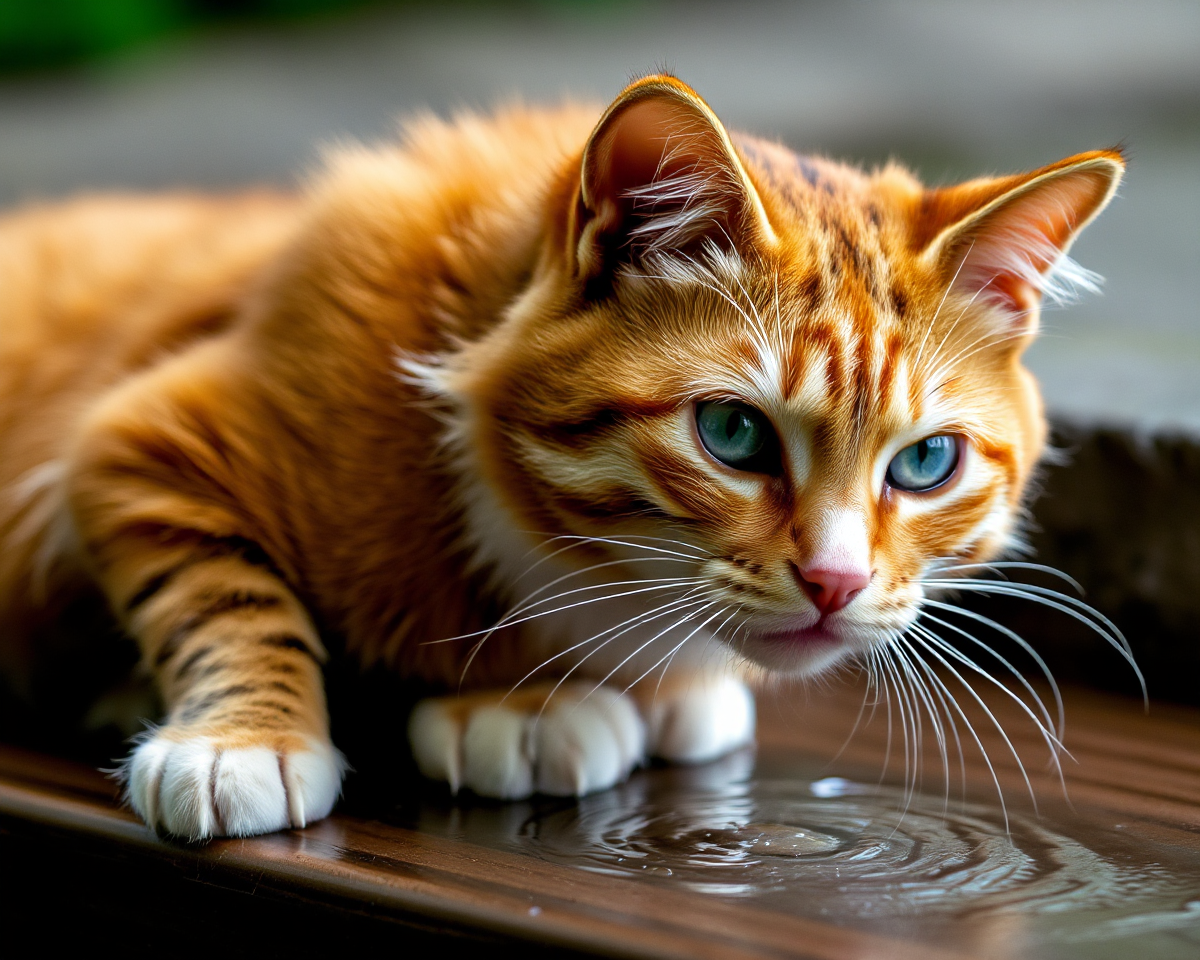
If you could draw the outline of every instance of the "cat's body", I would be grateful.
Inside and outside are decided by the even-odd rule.
[[[168,706],[167,723],[138,746],[128,768],[131,802],[151,823],[183,836],[260,832],[325,816],[339,791],[342,765],[328,738],[320,671],[327,636],[354,658],[477,695],[423,703],[408,730],[423,771],[495,796],[583,792],[615,783],[648,753],[686,761],[709,758],[750,739],[754,722],[745,671],[803,675],[884,644],[912,625],[931,568],[992,558],[1008,543],[1045,433],[1036,389],[1018,359],[1035,326],[1037,297],[1075,233],[1111,196],[1122,166],[1116,153],[1088,154],[1033,174],[928,193],[897,167],[869,175],[743,137],[735,147],[700,100],[678,81],[654,77],[629,88],[596,126],[595,110],[513,111],[497,118],[414,125],[403,147],[343,152],[307,197],[91,199],[17,214],[0,223],[0,483],[10,492],[0,528],[0,655],[11,674],[27,669],[47,602],[75,582],[99,584],[122,627],[137,639]],[[950,466],[929,489],[895,478],[933,465],[936,452]],[[543,710],[552,681],[570,675]],[[486,632],[506,610],[513,625]]]

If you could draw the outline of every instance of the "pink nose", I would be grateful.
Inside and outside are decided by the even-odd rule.
[[[871,572],[855,570],[850,571],[815,568],[800,569],[796,567],[795,572],[801,586],[822,615],[828,615],[844,608],[864,589],[870,584]]]

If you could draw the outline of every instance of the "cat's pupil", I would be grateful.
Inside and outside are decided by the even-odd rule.
[[[732,402],[711,401],[699,404],[696,409],[697,430],[704,448],[717,460],[736,469],[760,472],[773,472],[777,454],[774,432],[765,417],[756,411]]]
[[[945,483],[954,473],[959,461],[959,441],[951,435],[939,435],[922,439],[901,450],[888,465],[887,483],[894,488],[911,492],[923,492],[931,490]]]

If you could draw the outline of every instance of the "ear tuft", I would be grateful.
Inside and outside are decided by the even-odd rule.
[[[761,203],[723,127],[707,105],[686,85],[671,76],[657,75],[633,83],[613,102],[596,127],[584,151],[573,241],[580,278],[589,281],[614,274],[621,266],[632,266],[655,256],[689,253],[708,244],[729,248],[773,236]]]
[[[1072,261],[1066,254],[1079,233],[1108,204],[1121,179],[1125,164],[1119,151],[1098,151],[1073,157],[1029,174],[972,183],[926,193],[915,228],[918,236],[933,236],[922,257],[943,273],[946,282],[975,301],[999,308],[1017,329],[1032,333],[1036,328],[1038,310],[1043,299],[1053,304],[1072,303],[1081,293],[1098,291],[1103,279]]]

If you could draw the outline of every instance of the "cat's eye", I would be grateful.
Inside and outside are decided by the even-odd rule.
[[[887,483],[894,488],[911,492],[926,492],[941,486],[954,475],[961,455],[959,438],[952,435],[937,435],[925,438],[902,449],[890,462],[886,477]]]
[[[735,469],[758,472],[774,472],[778,469],[779,453],[775,431],[765,416],[757,410],[739,403],[723,401],[711,401],[698,404],[696,408],[696,421],[698,434],[705,448],[715,459]]]

